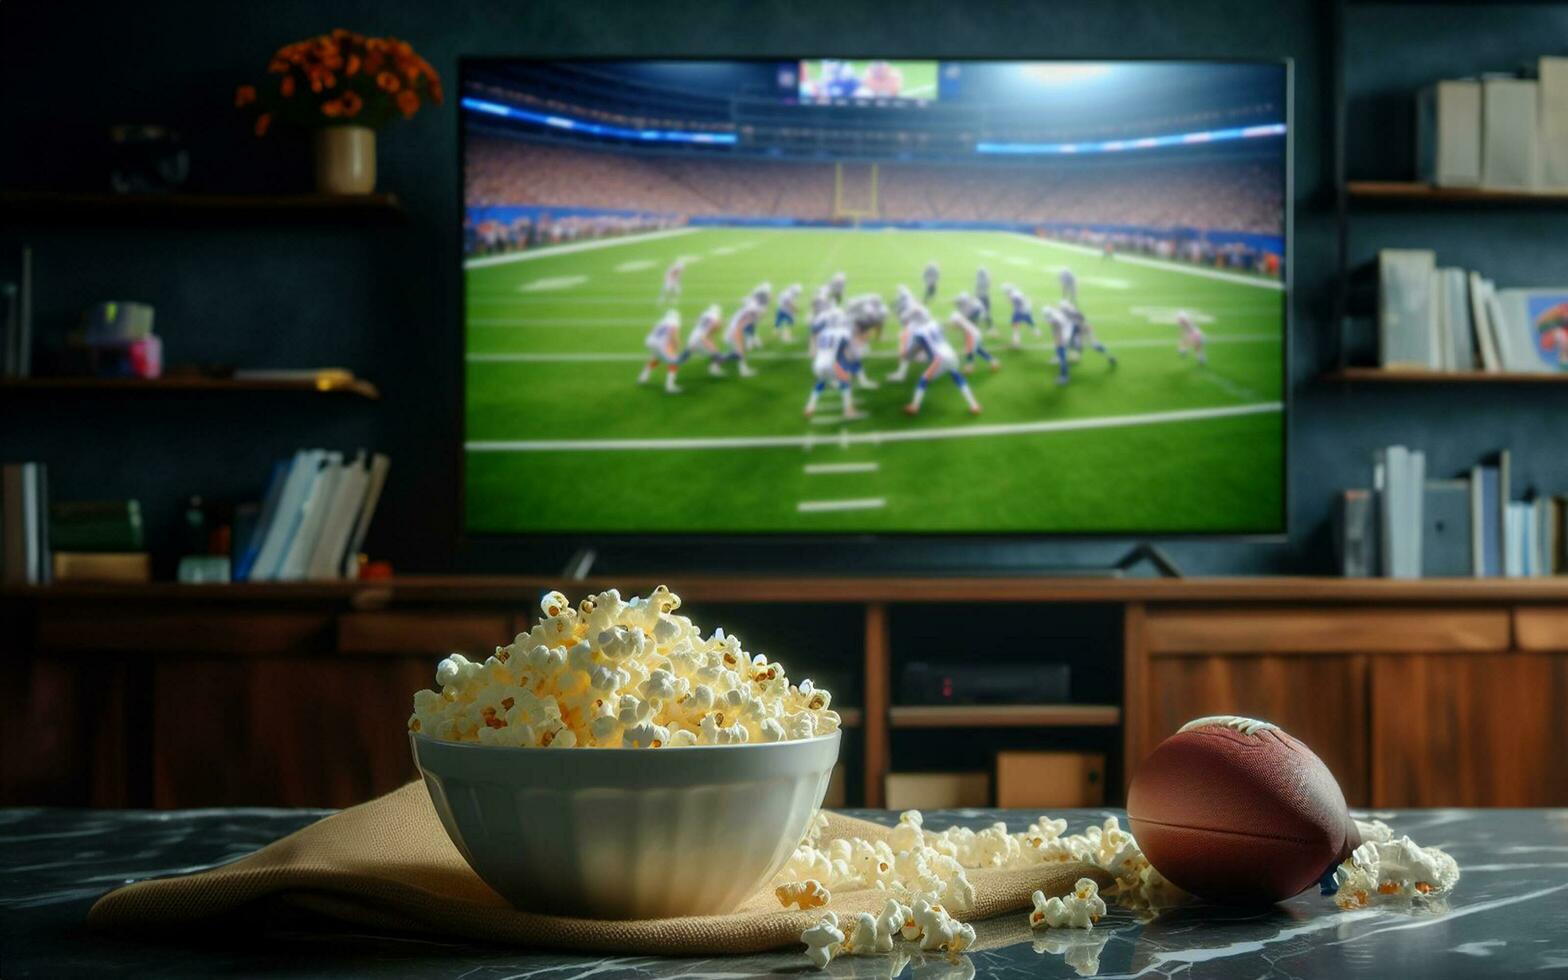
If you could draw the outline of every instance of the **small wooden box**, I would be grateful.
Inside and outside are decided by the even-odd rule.
[[[1105,757],[1100,754],[1063,752],[1003,751],[997,754],[996,765],[997,806],[1003,808],[1052,808],[1102,806],[1105,798]]]
[[[984,807],[990,804],[989,774],[982,772],[941,772],[937,773],[889,773],[885,778],[885,807],[892,810],[953,808],[958,807]]]

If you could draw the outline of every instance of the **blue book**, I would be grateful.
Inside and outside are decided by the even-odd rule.
[[[1499,468],[1492,465],[1482,465],[1475,468],[1473,480],[1480,490],[1472,515],[1479,530],[1481,546],[1481,563],[1480,574],[1484,577],[1500,577],[1504,574],[1502,537],[1504,529],[1501,517],[1503,510],[1500,500],[1501,489]]]
[[[232,573],[232,580],[237,582],[248,581],[255,564],[270,525],[275,518],[279,501],[290,467],[290,460],[279,460],[274,463],[257,522],[242,551],[237,557]]]
[[[258,556],[250,572],[250,581],[274,581],[287,555],[288,548],[303,517],[303,504],[314,482],[323,450],[300,450],[294,456],[282,489],[275,514],[262,541]]]

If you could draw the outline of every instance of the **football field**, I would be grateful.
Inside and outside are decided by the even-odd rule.
[[[671,230],[468,261],[466,273],[466,520],[472,532],[1047,532],[1262,531],[1280,527],[1283,507],[1282,292],[1276,281],[1129,256],[1106,259],[1089,249],[1007,232],[739,228]],[[990,269],[996,329],[984,343],[1003,365],[995,374],[980,364],[969,378],[984,413],[972,416],[948,377],[934,379],[917,418],[902,413],[922,364],[901,384],[884,380],[896,365],[898,323],[891,317],[866,366],[881,388],[855,392],[864,419],[842,420],[836,392],[825,391],[816,418],[801,412],[812,383],[807,345],[810,294],[836,271],[846,272],[849,296],[876,291],[890,301],[899,283],[921,296],[920,270],[934,259],[943,275],[930,311],[944,321],[958,292],[973,289],[976,266]],[[656,302],[665,268],[679,255],[688,260],[679,307],[682,339],[703,307],[718,302],[726,318],[758,282],[804,285],[793,345],[775,335],[771,308],[757,329],[766,344],[748,356],[757,377],[709,377],[706,358],[694,357],[679,369],[680,394],[664,393],[662,365],[646,386],[635,382],[648,356],[642,340],[664,310]],[[1088,349],[1059,388],[1051,339],[1025,330],[1022,350],[1011,350],[1004,281],[1023,289],[1035,310],[1062,297],[1056,273],[1066,265],[1078,275],[1079,306],[1118,364]],[[1206,334],[1208,365],[1177,355],[1176,309],[1187,310]]]

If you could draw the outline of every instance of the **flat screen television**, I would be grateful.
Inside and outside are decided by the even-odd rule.
[[[1286,377],[1290,207],[1289,64],[1280,62],[1135,62],[839,59],[810,57],[790,60],[464,60],[461,74],[465,525],[469,535],[1052,535],[1280,534],[1286,525]]]

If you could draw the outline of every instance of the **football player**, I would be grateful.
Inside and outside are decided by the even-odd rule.
[[[964,376],[958,369],[958,357],[944,336],[940,325],[921,309],[923,315],[912,318],[910,325],[910,338],[911,354],[923,354],[930,358],[930,365],[920,376],[911,400],[904,408],[905,413],[912,416],[920,411],[929,382],[945,370],[966,400],[970,414],[980,414],[981,407]]]
[[[985,348],[982,342],[982,330],[963,314],[955,311],[948,319],[948,323],[960,331],[964,339],[964,361],[963,372],[968,373],[973,372],[975,359],[977,355],[989,365],[990,370],[994,372],[1000,369],[1001,365]]]
[[[1011,323],[1012,334],[1010,347],[1015,350],[1022,348],[1020,338],[1022,325],[1027,325],[1033,330],[1037,338],[1042,336],[1042,331],[1035,323],[1027,296],[1009,282],[1002,287],[1012,306]]]
[[[853,338],[851,325],[847,316],[841,310],[833,309],[825,317],[824,327],[813,337],[812,370],[815,379],[803,413],[808,419],[814,414],[821,393],[830,384],[836,385],[842,400],[842,416],[846,420],[864,417],[854,406],[852,379],[854,375],[849,359],[852,355]]]
[[[1194,353],[1198,364],[1203,365],[1207,363],[1204,345],[1204,334],[1195,324],[1189,314],[1185,310],[1177,312],[1176,322],[1181,334],[1178,344],[1178,354],[1183,357],[1187,356],[1189,352]]]
[[[1090,323],[1074,305],[1064,300],[1055,307],[1046,307],[1045,311],[1053,323],[1053,331],[1060,368],[1057,384],[1068,384],[1067,360],[1067,348],[1072,345],[1082,348],[1085,344],[1105,356],[1111,369],[1117,367],[1117,360],[1097,338]]]
[[[880,386],[865,375],[864,360],[873,342],[879,337],[888,314],[888,309],[880,294],[868,293],[851,298],[845,305],[844,310],[849,320],[852,331],[852,339],[850,365],[857,384],[864,389],[874,389]]]
[[[774,329],[784,343],[792,343],[792,327],[794,326],[798,300],[802,288],[799,283],[793,283],[786,287],[780,294],[775,314]]]
[[[924,296],[924,302],[929,303],[935,295],[937,291],[940,273],[938,263],[933,260],[928,262],[923,271],[923,277],[925,289]]]
[[[748,347],[748,339],[754,331],[755,324],[761,314],[761,309],[748,297],[731,317],[725,331],[725,342],[728,349],[723,357],[726,362],[733,361],[738,362],[737,374],[744,378],[753,377],[757,372],[746,362],[746,354]]]
[[[809,328],[813,338],[826,326],[828,314],[835,309],[828,295],[826,287],[819,287],[813,295],[810,306],[810,313]]]
[[[844,300],[847,280],[844,272],[840,271],[832,276],[828,283],[828,295],[834,304],[842,304]]]
[[[990,276],[986,267],[982,266],[976,270],[975,298],[983,309],[983,317],[985,325],[988,330],[994,326],[991,314],[990,291]],[[979,318],[973,318],[978,324]]]
[[[677,258],[667,269],[664,275],[663,285],[657,301],[658,306],[677,302],[680,296],[682,280],[685,264],[685,258]]]
[[[655,324],[645,338],[645,346],[651,354],[636,382],[640,385],[648,383],[654,368],[663,362],[667,370],[664,389],[667,393],[675,394],[681,391],[676,382],[676,373],[683,358],[678,348],[679,343],[680,321],[678,311],[671,309]]]
[[[742,304],[749,302],[757,307],[757,316],[748,326],[746,332],[746,340],[748,349],[760,348],[763,342],[756,332],[757,325],[768,309],[772,296],[772,287],[770,282],[765,280],[757,285]]]
[[[1077,304],[1078,300],[1076,277],[1071,268],[1064,266],[1058,274],[1062,292],[1062,299]]]
[[[929,313],[924,306],[915,302],[911,296],[898,312],[901,327],[898,339],[898,367],[886,377],[888,381],[895,382],[905,380],[910,362],[918,355],[912,345],[912,325],[918,317],[929,319]]]
[[[687,337],[686,347],[681,356],[682,362],[696,355],[705,355],[709,358],[708,373],[715,376],[723,376],[722,362],[726,359],[713,339],[723,324],[721,309],[717,304],[713,304],[701,313]]]

